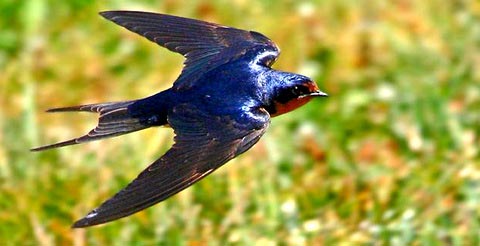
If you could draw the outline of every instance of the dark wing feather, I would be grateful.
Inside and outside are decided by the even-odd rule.
[[[176,107],[169,118],[169,123],[176,132],[175,143],[167,153],[153,163],[125,188],[80,220],[75,223],[73,227],[85,227],[103,223],[124,217],[144,209],[170,197],[198,181],[231,159],[247,150],[257,142],[264,133],[269,124],[269,115],[264,111],[246,114],[241,123],[227,116],[212,116],[198,110],[193,106],[181,105]]]
[[[205,73],[221,65],[248,55],[252,62],[261,63],[270,67],[279,55],[279,49],[270,39],[259,33],[251,31],[247,31],[198,20],[162,14],[132,11],[107,11],[99,13],[105,18],[162,46],[170,50],[181,54],[186,57],[184,69],[179,77],[175,82],[173,88],[177,90],[188,89]]]

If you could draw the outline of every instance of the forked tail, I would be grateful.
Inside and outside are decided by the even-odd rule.
[[[46,112],[64,112],[83,111],[96,113],[100,113],[98,125],[86,135],[76,138],[58,143],[39,147],[31,149],[31,151],[39,151],[87,142],[121,135],[144,129],[150,127],[147,125],[141,124],[139,119],[131,116],[128,110],[128,106],[134,103],[136,101],[126,101],[122,102],[116,102],[93,104],[77,106],[50,109]]]

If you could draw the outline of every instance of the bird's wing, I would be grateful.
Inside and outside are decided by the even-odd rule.
[[[231,159],[247,150],[255,144],[265,132],[270,122],[269,114],[264,110],[256,110],[257,112],[246,112],[240,121],[228,116],[212,116],[197,109],[193,106],[184,104],[174,108],[168,120],[175,132],[175,144],[160,158],[143,171],[139,176],[126,187],[83,218],[76,222],[72,227],[85,227],[103,223],[124,217],[144,209],[170,197],[200,180]]]
[[[182,54],[186,59],[184,63],[184,67],[181,74],[174,84],[173,88],[177,90],[189,89],[201,75],[219,66],[247,55],[251,61],[260,64],[271,66],[279,54],[279,48],[269,39],[260,33],[238,29],[198,20],[162,14],[132,11],[107,11],[99,13],[105,18],[162,46],[174,52]]]

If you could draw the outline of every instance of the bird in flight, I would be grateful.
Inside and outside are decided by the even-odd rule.
[[[106,223],[135,213],[166,199],[199,181],[227,162],[251,148],[264,134],[270,123],[270,118],[286,113],[303,105],[313,98],[326,96],[310,78],[302,75],[275,70],[271,68],[281,51],[269,38],[257,32],[243,30],[198,20],[157,13],[130,11],[107,11],[99,13],[103,17],[164,47],[185,57],[183,70],[171,88],[142,99],[127,101],[102,103],[50,109],[46,112],[86,111],[99,114],[98,125],[86,135],[71,140],[32,149],[32,151],[39,151],[117,136],[156,126],[168,126],[173,128],[175,134],[173,146],[162,156],[143,171],[127,186],[84,217],[74,223],[73,227],[85,227]]]

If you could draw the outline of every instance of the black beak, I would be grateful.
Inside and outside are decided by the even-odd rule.
[[[319,96],[317,97],[328,97],[328,93],[327,95],[326,93],[319,90],[318,90],[316,91],[315,91],[309,94],[305,94],[299,97],[300,98],[313,96],[315,97]]]
[[[328,97],[328,93],[327,95],[326,93],[319,90],[316,91],[311,93],[310,92],[309,96],[317,96],[324,97]]]

